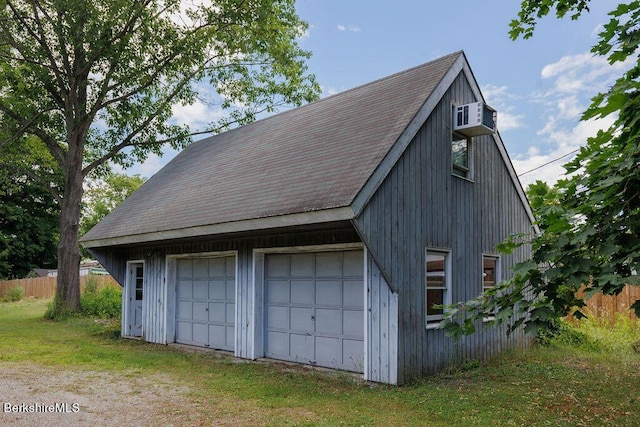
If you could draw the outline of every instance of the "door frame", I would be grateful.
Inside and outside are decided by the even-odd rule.
[[[122,295],[123,303],[122,330],[122,335],[126,337],[144,337],[144,301],[146,276],[145,271],[145,264],[144,260],[130,260],[126,262],[126,273],[125,290]],[[138,264],[142,266],[143,270],[142,298],[138,304],[136,299],[136,272]],[[136,319],[135,312],[138,307],[141,311],[141,321],[140,332],[132,333],[133,323]]]

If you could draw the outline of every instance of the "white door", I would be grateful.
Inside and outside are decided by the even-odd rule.
[[[235,255],[225,257],[182,259],[178,260],[177,307],[176,316],[176,342],[186,344],[226,350],[234,351],[235,335]]]
[[[265,357],[358,372],[364,371],[364,257],[363,250],[344,251],[286,254],[266,254],[265,260]]]
[[[128,300],[128,336],[137,337],[142,336],[142,328],[143,322],[142,318],[143,310],[144,282],[144,264],[141,262],[129,262],[128,267],[127,292]]]

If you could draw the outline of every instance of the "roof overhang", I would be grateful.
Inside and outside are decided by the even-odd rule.
[[[339,207],[329,209],[261,218],[252,219],[216,224],[145,233],[92,240],[84,240],[80,239],[80,243],[87,249],[105,247],[130,245],[134,244],[175,240],[206,236],[211,236],[250,231],[276,229],[299,226],[352,220],[356,217],[351,207]]]

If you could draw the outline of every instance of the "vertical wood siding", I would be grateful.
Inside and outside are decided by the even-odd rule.
[[[397,332],[398,313],[397,309],[398,301],[398,294],[392,292],[372,257],[367,253],[366,274],[367,292],[366,299],[367,315],[366,335],[366,348],[365,379],[382,383],[397,384],[397,347],[398,341]]]
[[[436,372],[449,364],[471,359],[484,359],[523,340],[522,332],[506,336],[504,329],[482,331],[458,341],[447,338],[442,330],[425,329],[425,251],[427,247],[451,250],[452,260],[452,301],[463,301],[478,295],[482,289],[482,254],[496,254],[495,246],[513,232],[530,232],[531,224],[492,135],[473,138],[474,175],[473,182],[451,175],[451,102],[466,103],[476,101],[464,74],[460,74],[365,208],[356,222],[365,242],[390,281],[391,289],[398,289],[398,382],[402,383],[410,378]],[[522,248],[511,256],[501,256],[502,277],[506,279],[513,264],[527,256],[527,248]]]

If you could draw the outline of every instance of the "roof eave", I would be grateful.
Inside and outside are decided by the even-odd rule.
[[[210,236],[249,231],[273,229],[351,220],[355,218],[353,208],[346,206],[307,212],[252,219],[216,224],[145,233],[101,239],[87,240],[81,239],[80,243],[87,249],[157,242],[170,240],[185,239],[202,236]]]

